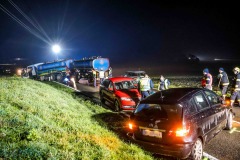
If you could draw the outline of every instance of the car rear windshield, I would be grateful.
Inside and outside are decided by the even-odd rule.
[[[148,118],[152,117],[153,118],[162,118],[167,119],[173,117],[173,118],[177,116],[177,115],[181,116],[182,108],[177,105],[169,105],[163,104],[165,105],[155,104],[139,104],[135,111],[134,112],[135,115],[144,118],[144,117]]]
[[[171,89],[160,91],[150,96],[142,101],[142,103],[152,103],[150,102],[154,103],[167,104],[171,104],[169,103],[173,104],[178,102],[178,100],[179,100],[183,97],[188,94],[189,90],[192,90],[190,89],[184,89],[184,90],[180,88],[181,89],[175,88],[173,89]]]

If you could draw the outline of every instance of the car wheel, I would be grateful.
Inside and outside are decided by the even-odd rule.
[[[201,160],[203,155],[203,145],[201,139],[198,138],[196,142],[194,144],[192,148],[191,154],[190,155],[190,159],[197,160]]]
[[[120,110],[120,105],[118,101],[119,100],[115,100],[114,106],[114,110],[115,112],[119,112]]]
[[[233,116],[232,112],[229,112],[227,120],[226,127],[227,130],[231,130],[232,128]]]

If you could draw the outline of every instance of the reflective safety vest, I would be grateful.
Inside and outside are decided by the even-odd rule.
[[[226,72],[223,72],[219,74],[220,78],[220,82],[219,83],[223,86],[228,86],[229,84],[229,80],[227,75]]]
[[[150,84],[150,79],[148,78],[144,78],[140,79],[140,83],[139,81],[140,85],[140,91],[147,91],[151,89]]]
[[[204,75],[203,79],[204,77],[206,81],[206,85],[212,85],[212,80],[213,82],[212,75],[209,73],[205,74],[207,75]],[[203,82],[202,81],[202,83],[203,83]]]
[[[206,78],[204,76],[201,81],[201,84],[204,89],[206,86]]]
[[[236,91],[240,91],[240,73],[238,73],[235,78],[234,81],[235,79],[235,83],[234,90]]]

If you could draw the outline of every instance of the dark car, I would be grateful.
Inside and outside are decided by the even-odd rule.
[[[20,67],[19,67],[14,64],[0,64],[0,75],[10,75],[11,76],[15,74],[18,75],[22,74],[18,72],[22,71],[21,70]]]
[[[231,129],[232,127],[233,115],[232,108],[222,103],[221,97],[209,90],[197,88],[174,88],[169,90],[160,91],[148,97],[140,102],[136,109],[130,117],[129,127],[129,131],[128,135],[132,140],[146,149],[152,152],[174,157],[183,158],[191,157],[191,159],[199,160],[202,158],[203,150],[203,145],[213,138],[217,133],[223,129]]]
[[[106,79],[101,83],[99,92],[100,96],[100,99],[102,103],[106,103],[104,102],[107,101],[112,104],[114,105],[114,109],[115,111],[126,110],[134,110],[141,98],[141,96],[136,85],[135,86],[134,81],[132,78],[124,77],[113,77],[115,78]]]
[[[136,82],[137,84],[140,79],[141,77],[142,79],[145,75],[146,74],[145,71],[126,71],[124,77],[128,77],[133,78]]]

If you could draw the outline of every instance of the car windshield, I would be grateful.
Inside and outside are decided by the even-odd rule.
[[[145,73],[139,73],[138,76],[144,77],[145,75]]]
[[[120,82],[116,82],[115,84],[115,88],[118,90],[127,89],[131,89],[136,88],[136,87],[133,82],[134,81],[122,81]]]

